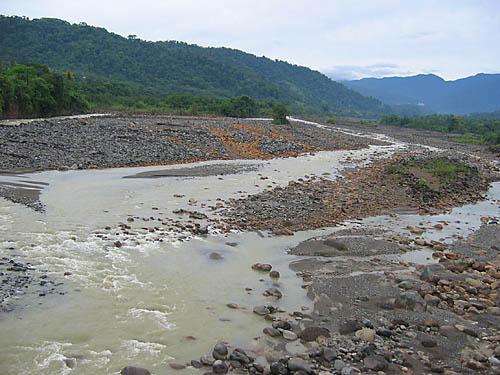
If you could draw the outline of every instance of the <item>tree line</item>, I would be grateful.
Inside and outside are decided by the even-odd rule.
[[[205,95],[181,94],[166,95],[153,90],[107,79],[100,77],[78,77],[68,70],[63,73],[51,72],[47,66],[33,63],[25,64],[15,64],[8,68],[0,61],[0,109],[1,117],[6,118],[39,117],[66,114],[83,113],[91,111],[122,110],[140,112],[158,113],[162,112],[192,114],[211,114],[232,117],[252,117],[277,115],[282,122],[284,113],[288,114],[288,109],[283,105],[278,105],[272,102],[257,101],[250,97],[245,95],[233,98],[223,98]]]
[[[89,109],[90,105],[77,89],[73,79],[71,72],[63,73],[50,72],[47,66],[36,64],[15,65],[6,70],[0,63],[0,112],[3,117],[23,117],[44,116],[80,112],[84,112]]]
[[[380,121],[383,124],[394,126],[409,128],[413,128],[431,130],[448,133],[458,134],[468,136],[476,136],[482,143],[493,144],[500,144],[500,112],[497,111],[495,117],[495,113],[489,114],[472,114],[469,116],[460,116],[439,114],[424,116],[407,116],[387,115],[382,117]],[[475,138],[461,138],[465,141],[470,140],[471,142]]]

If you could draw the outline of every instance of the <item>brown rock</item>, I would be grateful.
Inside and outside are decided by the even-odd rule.
[[[311,326],[313,327],[308,327],[303,330],[300,334],[300,338],[306,341],[315,341],[319,336],[330,337],[330,333],[328,329],[323,327]]]

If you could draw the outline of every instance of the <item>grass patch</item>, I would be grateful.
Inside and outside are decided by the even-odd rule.
[[[454,182],[460,178],[471,175],[472,171],[470,167],[462,163],[445,159],[434,159],[430,160],[403,160],[392,164],[386,167],[386,171],[391,174],[395,175],[398,179],[413,180],[415,184],[430,187],[436,189],[440,187]]]
[[[428,161],[425,166],[424,170],[441,179],[441,183],[448,183],[452,182],[456,180],[460,177],[464,175],[469,176],[471,173],[471,168],[463,164],[442,159],[436,159],[438,160]]]
[[[466,137],[453,137],[449,138],[450,141],[458,143],[475,144],[484,144],[484,142],[482,140],[474,138]]]

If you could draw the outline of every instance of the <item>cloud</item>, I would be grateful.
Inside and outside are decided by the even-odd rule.
[[[365,66],[343,65],[334,66],[328,69],[324,69],[323,73],[333,79],[338,81],[347,80],[354,80],[369,77],[373,77],[377,78],[391,76],[407,76],[415,74],[417,72],[405,69],[396,64],[386,63],[378,63]]]

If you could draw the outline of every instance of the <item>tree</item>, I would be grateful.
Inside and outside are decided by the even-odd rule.
[[[289,112],[288,108],[284,105],[282,104],[278,104],[273,107],[273,123],[276,124],[289,124],[289,122],[286,116],[290,113]]]

